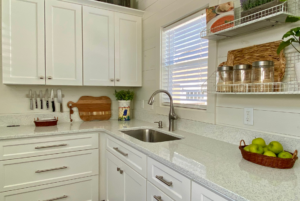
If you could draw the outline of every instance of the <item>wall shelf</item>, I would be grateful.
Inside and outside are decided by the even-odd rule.
[[[261,29],[285,23],[286,17],[290,15],[295,16],[300,16],[300,7],[299,0],[289,0],[276,6],[263,10],[245,17],[240,17],[242,11],[241,7],[235,9],[235,20],[232,22],[235,26],[228,28],[228,24],[222,25],[213,29],[218,29],[222,31],[214,32],[210,29],[204,29],[200,34],[201,38],[212,40],[219,40],[251,32]],[[257,16],[262,16],[257,20]]]

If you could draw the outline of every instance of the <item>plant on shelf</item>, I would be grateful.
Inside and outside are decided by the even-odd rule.
[[[115,96],[116,98],[119,102],[119,109],[118,120],[121,121],[129,121],[130,119],[130,104],[134,97],[134,92],[129,90],[121,90],[119,91],[115,90]]]
[[[268,3],[274,0],[240,0],[242,9],[245,11],[261,5]]]

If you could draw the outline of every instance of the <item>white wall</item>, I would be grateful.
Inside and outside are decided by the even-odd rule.
[[[299,136],[300,126],[300,95],[218,95],[216,99],[216,113],[215,111],[216,124],[225,125],[273,133],[287,134],[288,135]],[[156,104],[154,108],[148,105],[147,101],[151,94],[159,88],[159,62],[160,58],[159,49],[159,43],[160,37],[157,27],[167,17],[176,17],[176,12],[179,20],[183,13],[189,14],[207,5],[207,1],[203,0],[139,0],[139,8],[146,11],[143,21],[143,40],[144,50],[143,77],[144,79],[142,88],[136,90],[137,94],[135,109],[155,113],[159,113],[157,109],[159,105]],[[297,24],[288,24],[281,26],[272,28],[229,39],[218,41],[216,49],[217,51],[216,65],[226,60],[227,52],[234,49],[280,40],[283,34],[291,28],[297,26]],[[254,126],[247,126],[243,124],[243,112],[245,107],[254,108]],[[206,121],[207,115],[200,112],[197,113],[188,111],[181,111],[181,117],[194,120]],[[209,1],[210,4],[219,2],[217,1]],[[197,116],[203,116],[203,119],[195,118]],[[210,70],[216,67],[209,65]],[[168,111],[164,110],[166,116]],[[190,119],[189,114],[192,114]]]

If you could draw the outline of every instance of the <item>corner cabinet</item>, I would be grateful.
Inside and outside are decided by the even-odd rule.
[[[79,86],[142,86],[142,11],[135,10],[100,2],[79,0],[2,0],[2,23],[3,81],[4,84],[60,85]]]

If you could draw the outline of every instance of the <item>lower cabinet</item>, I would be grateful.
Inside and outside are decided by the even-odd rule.
[[[111,153],[106,150],[106,168],[107,172],[106,177],[106,186],[107,190],[106,197],[106,201],[142,201],[146,200],[146,179],[140,175]]]
[[[84,201],[98,201],[98,176],[94,176],[92,177],[88,177],[80,179],[76,179],[68,181],[55,183],[47,185],[43,185],[31,188],[27,188],[19,190],[5,192],[0,194],[0,201],[48,201],[61,200]]]
[[[211,191],[204,187],[194,182],[192,182],[192,201],[228,201],[228,200],[220,196],[212,191]]]

